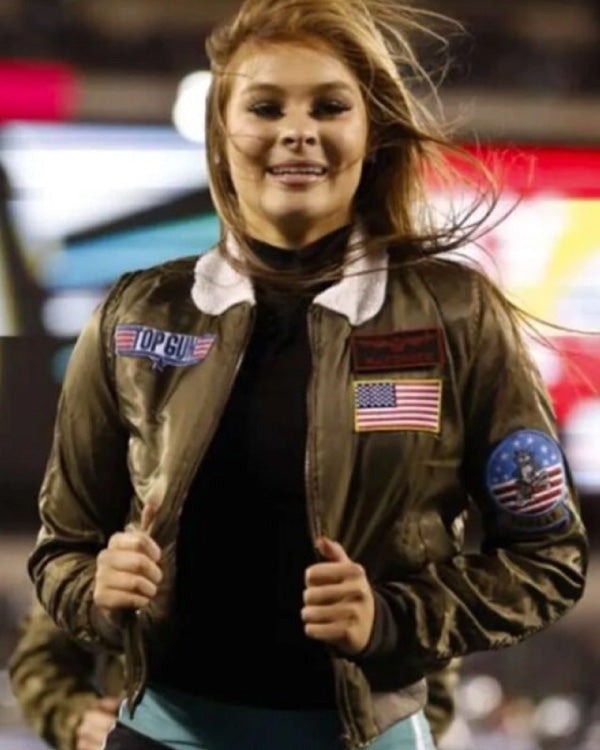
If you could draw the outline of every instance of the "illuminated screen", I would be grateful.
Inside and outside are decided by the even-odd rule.
[[[481,251],[475,255],[520,307],[539,319],[559,327],[538,326],[551,346],[531,342],[532,351],[552,397],[564,445],[577,483],[583,493],[600,493],[600,307],[600,149],[522,147],[490,151],[490,164],[500,161],[503,192],[496,214],[505,218],[481,239]]]
[[[48,451],[58,389],[74,341],[85,320],[120,274],[176,257],[201,254],[217,241],[218,227],[207,188],[204,147],[184,140],[172,127],[15,123],[0,129],[0,162],[8,184],[3,186],[0,279],[0,491],[4,500],[0,512],[7,519],[34,519],[37,490]],[[503,164],[503,193],[496,212],[508,216],[484,237],[477,253],[487,269],[523,308],[543,319],[569,328],[600,332],[600,149],[521,147],[491,149],[490,154]],[[600,485],[600,336],[550,331],[555,349],[535,347],[534,352],[554,401],[564,444],[581,492],[599,493]]]

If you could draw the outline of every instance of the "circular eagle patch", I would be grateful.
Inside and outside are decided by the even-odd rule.
[[[502,440],[494,450],[488,461],[486,473],[486,482],[489,493],[502,510],[510,514],[521,516],[536,516],[548,514],[563,502],[567,493],[566,473],[560,447],[552,437],[536,430],[519,430]]]

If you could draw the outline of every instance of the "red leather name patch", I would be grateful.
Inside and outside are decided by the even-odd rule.
[[[376,371],[383,372],[413,368],[433,367],[445,363],[445,352],[441,329],[421,329],[382,335],[375,335],[355,336],[351,337],[353,372],[369,372]]]

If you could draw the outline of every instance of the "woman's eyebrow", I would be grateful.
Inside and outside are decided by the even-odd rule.
[[[253,82],[244,87],[243,93],[250,94],[259,92],[262,93],[283,94],[287,91],[286,87],[266,82]],[[311,90],[314,93],[323,93],[334,90],[338,91],[343,90],[349,93],[355,93],[353,88],[347,83],[343,81],[333,80],[320,83],[312,87]]]

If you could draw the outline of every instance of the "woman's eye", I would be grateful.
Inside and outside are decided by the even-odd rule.
[[[328,99],[315,102],[310,113],[312,117],[317,117],[328,118],[336,116],[351,109],[350,105],[338,100]],[[280,103],[273,101],[260,101],[252,104],[248,107],[248,111],[262,118],[275,119],[283,116],[284,112],[283,107]]]
[[[338,100],[323,100],[315,103],[312,114],[319,116],[335,116],[344,112],[349,111],[351,107],[347,104]]]
[[[280,116],[282,112],[280,105],[274,102],[257,102],[249,106],[249,111],[259,116],[259,117],[274,118]]]

